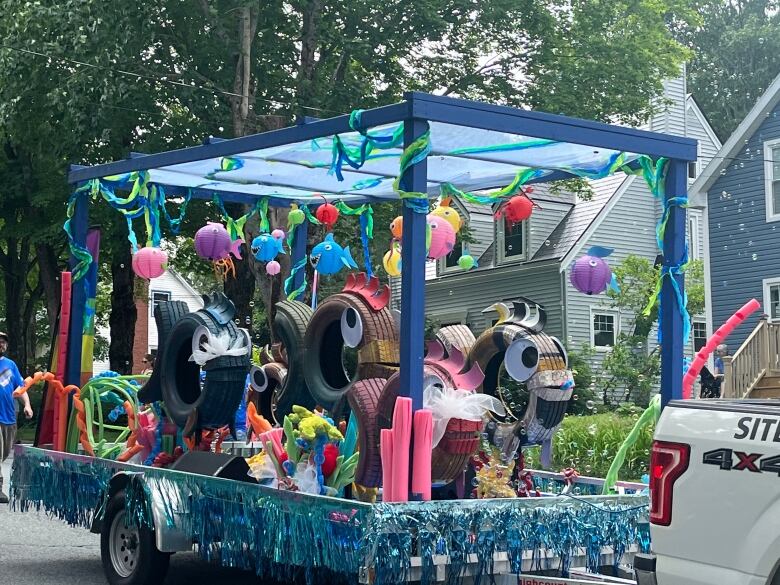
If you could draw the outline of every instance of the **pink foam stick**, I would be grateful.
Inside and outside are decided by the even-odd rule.
[[[687,399],[691,398],[692,394],[693,383],[698,376],[704,364],[712,352],[731,332],[754,312],[760,308],[760,304],[756,299],[752,299],[737,311],[720,327],[713,334],[702,349],[698,352],[689,368],[683,378],[682,389],[683,398]]]
[[[431,484],[432,434],[433,430],[432,411],[421,409],[413,413],[413,422],[414,439],[412,469],[412,500],[431,501]]]
[[[261,434],[260,438],[263,444],[270,442],[273,449],[274,455],[279,462],[284,451],[281,440],[284,431],[281,427]]]
[[[383,494],[382,498],[384,502],[390,502],[394,501],[393,494],[393,431],[390,429],[381,429],[380,434],[380,452],[382,464]]]
[[[393,498],[399,502],[407,502],[409,494],[409,465],[412,425],[412,400],[408,397],[397,397],[393,417]]]

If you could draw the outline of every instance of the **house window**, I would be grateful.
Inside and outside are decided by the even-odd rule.
[[[688,219],[689,241],[689,257],[694,260],[698,260],[701,258],[700,247],[700,216],[691,212]]]
[[[454,200],[450,202],[450,206],[457,211],[462,221],[461,235],[457,237],[453,250],[449,254],[438,260],[437,266],[439,274],[454,272],[462,272],[458,262],[463,253],[463,249],[462,234],[467,231],[468,221],[468,213],[462,208]]]
[[[171,293],[168,291],[151,291],[151,303],[150,305],[151,315],[154,316],[154,311],[158,304],[165,302],[171,301]]]
[[[508,261],[515,261],[524,259],[526,246],[526,221],[513,224],[505,218],[498,222],[497,233],[497,240],[498,258],[499,262]]]
[[[765,279],[763,282],[764,307],[771,321],[780,320],[780,278],[773,278],[771,279]]]
[[[764,143],[765,179],[766,217],[768,221],[780,221],[780,139]]]
[[[698,165],[696,161],[692,161],[688,163],[688,175],[689,179],[694,180],[697,176],[697,169]]]
[[[594,312],[592,315],[592,345],[597,348],[608,348],[614,346],[617,333],[618,314],[609,312]]]
[[[705,346],[707,339],[706,323],[702,322],[693,322],[692,326],[693,340],[693,344],[694,352],[698,352]]]

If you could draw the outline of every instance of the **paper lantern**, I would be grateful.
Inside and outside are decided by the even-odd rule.
[[[451,198],[443,198],[438,207],[431,212],[431,214],[440,217],[450,223],[456,233],[458,233],[464,223],[456,210],[450,206],[451,202]]]
[[[456,239],[456,234],[450,223],[443,218],[429,214],[427,219],[430,232],[430,242],[428,252],[428,258],[433,259],[437,259],[445,256],[453,250]]]
[[[271,233],[272,237],[277,240],[282,240],[286,237],[284,236],[286,235],[284,231],[278,228],[274,229]]]
[[[383,266],[386,272],[390,276],[400,276],[401,272],[401,252],[400,247],[397,243],[393,243],[391,248],[392,249],[385,253],[383,260]]]
[[[610,284],[614,283],[614,278],[611,270],[604,258],[610,254],[613,250],[605,248],[594,247],[589,250],[587,254],[576,260],[571,270],[570,277],[570,281],[575,288],[580,292],[589,295],[599,294],[605,291]],[[612,285],[616,287],[616,283]]]
[[[301,224],[306,220],[306,216],[304,211],[299,208],[297,204],[293,203],[290,207],[290,210],[288,214],[288,232],[290,232],[296,227]]]
[[[403,233],[403,220],[402,216],[398,216],[390,223],[390,229],[393,236],[396,240],[401,240]]]
[[[209,260],[216,260],[224,258],[230,252],[232,242],[230,236],[225,228],[222,224],[209,222],[207,225],[199,229],[196,233],[194,243],[196,253],[202,258]]]
[[[338,219],[339,215],[338,209],[333,205],[327,202],[317,208],[315,214],[316,219],[330,231]]]
[[[496,214],[496,217],[504,217],[508,221],[513,224],[521,222],[530,218],[535,204],[526,194],[517,195],[509,199],[506,203],[501,206]]]
[[[149,280],[161,276],[165,271],[167,267],[168,258],[166,253],[159,248],[155,247],[145,247],[133,254],[132,261],[132,267],[136,275],[142,278]]]
[[[281,269],[280,262],[273,260],[266,264],[265,268],[267,275],[274,276],[280,273]]]
[[[470,270],[476,266],[476,261],[474,257],[468,254],[463,254],[458,260],[458,266],[463,270]]]

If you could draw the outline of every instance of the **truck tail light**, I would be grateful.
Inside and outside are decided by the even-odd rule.
[[[650,469],[650,481],[649,485],[651,496],[650,522],[657,525],[666,526],[670,525],[672,517],[672,507],[674,483],[687,469],[689,464],[690,448],[687,444],[658,441],[653,442]]]

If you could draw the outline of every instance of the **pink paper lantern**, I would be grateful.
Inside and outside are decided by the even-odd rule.
[[[165,271],[167,267],[168,258],[166,253],[159,248],[153,247],[146,247],[139,250],[133,255],[132,262],[132,267],[136,275],[142,278],[149,280],[161,276]]]
[[[428,252],[428,258],[433,259],[437,259],[445,256],[453,250],[456,239],[456,234],[451,224],[446,220],[440,217],[429,214],[427,218],[428,226],[430,230],[430,244]]]
[[[271,233],[272,237],[277,240],[283,240],[285,237],[285,233],[282,229],[276,228],[278,229],[274,229]]]
[[[268,275],[274,276],[280,273],[281,269],[279,262],[272,260],[266,264],[265,268]]]

